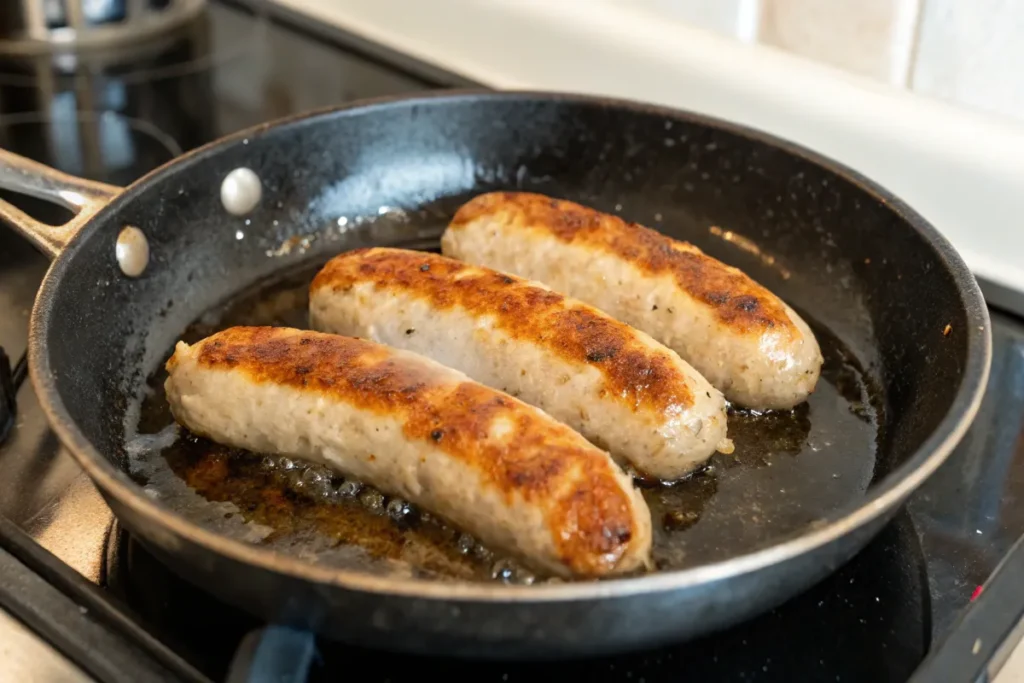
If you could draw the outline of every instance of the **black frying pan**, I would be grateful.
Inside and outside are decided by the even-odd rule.
[[[30,355],[33,382],[55,430],[102,492],[123,524],[174,570],[218,596],[264,617],[358,643],[413,651],[484,656],[543,656],[614,652],[692,637],[752,616],[808,587],[855,554],[950,453],[976,413],[989,368],[990,340],[987,310],[972,275],[947,242],[916,214],[880,188],[840,165],[761,133],[684,112],[577,96],[491,92],[429,95],[348,106],[255,128],[193,151],[122,190],[71,178],[5,153],[0,186],[56,201],[78,213],[66,227],[49,228],[2,204],[0,215],[55,258],[31,317]],[[635,578],[579,583],[536,581],[478,549],[463,548],[428,521],[390,521],[373,495],[352,500],[319,473],[159,432],[170,422],[160,394],[160,367],[178,338],[203,334],[230,323],[291,323],[304,321],[304,291],[315,266],[345,248],[381,244],[431,249],[456,206],[477,193],[503,188],[539,191],[611,211],[685,239],[756,277],[812,320],[826,357],[823,379],[810,402],[789,413],[758,416],[736,411],[729,420],[736,453],[715,456],[710,470],[674,487],[645,490],[655,520],[657,572]],[[226,212],[219,193],[223,179],[239,166],[251,169],[261,181],[263,199],[244,217]],[[129,277],[140,253],[118,239],[127,225],[142,230],[150,254],[142,275]],[[352,551],[353,538],[371,551]]]

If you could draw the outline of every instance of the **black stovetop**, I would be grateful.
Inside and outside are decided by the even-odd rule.
[[[686,678],[701,681],[909,681],[916,670],[921,681],[972,680],[1024,610],[1024,591],[1014,581],[989,584],[977,603],[970,602],[1024,531],[1024,319],[993,310],[994,364],[988,394],[975,424],[954,455],[888,528],[846,567],[786,605],[730,631],[684,645],[629,656],[556,664],[479,663],[382,654],[319,641],[309,680],[412,681],[430,673],[479,681],[554,680],[569,677],[638,683]],[[279,10],[213,2],[204,16],[181,33],[117,58],[108,54],[69,60],[0,58],[0,145],[69,172],[123,185],[181,152],[224,134],[286,114],[360,98],[467,84],[461,79]],[[160,661],[161,671],[183,679],[224,681],[245,636],[263,625],[173,576],[114,523],[101,501],[82,493],[78,472],[47,428],[28,383],[17,389],[17,424],[0,448],[0,512],[28,534],[0,524],[0,545],[78,605],[88,605],[94,618],[71,635],[49,624],[33,592],[10,596],[0,584],[0,606],[17,613],[95,676],[110,671],[121,680],[145,681],[150,674],[136,667],[140,651]],[[0,226],[0,342],[17,368],[24,354],[28,311],[47,262],[8,230]],[[90,647],[61,638],[87,638],[91,628],[114,632],[132,654],[110,670],[89,662]],[[43,216],[43,206],[18,198],[16,203]],[[58,557],[38,551],[29,536]]]

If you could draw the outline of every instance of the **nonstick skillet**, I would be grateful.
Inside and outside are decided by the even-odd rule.
[[[738,622],[782,602],[832,572],[861,548],[951,452],[978,409],[990,362],[990,332],[986,306],[971,274],[950,245],[928,223],[882,188],[830,160],[762,133],[694,114],[628,102],[559,94],[456,92],[367,102],[292,118],[229,136],[169,163],[123,190],[67,176],[3,152],[0,187],[60,203],[77,214],[65,227],[43,226],[8,204],[0,204],[0,216],[54,258],[32,314],[29,354],[33,383],[56,433],[92,478],[123,525],[175,571],[213,594],[265,618],[359,644],[410,651],[471,656],[544,657],[616,652],[686,639]],[[447,220],[463,200],[493,189],[525,189],[589,204],[695,243],[713,256],[744,269],[811,320],[827,358],[823,378],[810,402],[787,413],[729,415],[736,453],[714,457],[709,470],[675,486],[644,489],[654,517],[657,570],[641,576],[596,582],[532,582],[470,554],[454,578],[429,563],[418,565],[402,555],[424,533],[378,515],[362,529],[370,551],[352,550],[352,526],[323,524],[329,505],[362,519],[350,506],[305,498],[297,484],[318,483],[338,499],[343,483],[280,474],[297,465],[218,449],[170,432],[160,393],[160,367],[177,339],[234,323],[301,323],[304,289],[316,266],[340,251],[374,244],[434,249]],[[244,191],[221,195],[228,176]]]

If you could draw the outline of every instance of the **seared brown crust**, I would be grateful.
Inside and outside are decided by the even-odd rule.
[[[450,376],[440,376],[429,366],[404,362],[384,346],[347,337],[283,328],[234,326],[198,343],[198,365],[243,371],[253,383],[272,383],[327,395],[362,409],[395,417],[401,421],[405,438],[429,443],[478,472],[484,485],[502,494],[507,502],[517,495],[543,510],[556,547],[564,563],[577,575],[600,575],[616,564],[637,532],[627,496],[617,484],[610,461],[575,433],[518,401],[473,382],[452,383]],[[513,425],[504,438],[495,438],[490,428],[497,417]],[[172,370],[176,360],[172,356],[167,369]]]
[[[693,245],[670,238],[658,232],[575,203],[538,194],[519,192],[494,192],[475,197],[458,210],[450,225],[450,229],[457,229],[483,216],[492,216],[497,212],[516,212],[510,219],[520,227],[545,231],[562,241],[600,250],[621,257],[643,272],[653,275],[671,274],[683,291],[712,309],[722,324],[741,334],[759,334],[768,329],[787,332],[792,339],[799,336],[781,300],[740,271],[706,255]]]
[[[475,316],[491,315],[495,325],[510,337],[543,346],[569,362],[594,366],[602,373],[604,380],[602,398],[610,394],[635,409],[644,406],[660,411],[691,408],[694,402],[686,377],[667,353],[654,350],[638,342],[632,328],[582,303],[569,301],[562,295],[521,278],[430,253],[386,248],[353,250],[335,257],[318,273],[311,286],[311,292],[327,287],[335,291],[346,290],[357,283],[372,282],[379,290],[399,289],[429,301],[435,309],[442,310],[458,306]]]

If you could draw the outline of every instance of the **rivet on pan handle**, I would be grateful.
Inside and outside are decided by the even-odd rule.
[[[0,150],[0,188],[46,200],[71,210],[76,215],[63,226],[52,226],[39,222],[8,202],[0,200],[0,218],[27,238],[51,258],[55,258],[85,223],[114,197],[121,192],[121,188],[73,176],[4,150]]]

